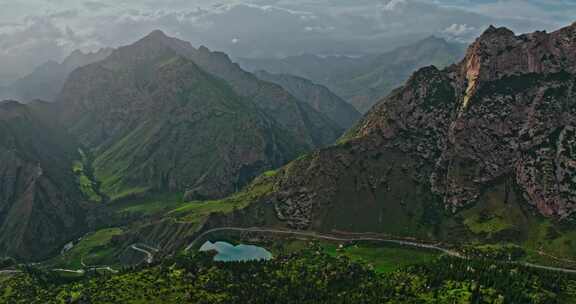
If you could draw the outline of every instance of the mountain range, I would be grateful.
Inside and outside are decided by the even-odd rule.
[[[280,167],[301,154],[333,143],[345,130],[336,116],[329,117],[330,107],[343,105],[332,100],[300,100],[279,85],[259,79],[232,62],[226,54],[211,51],[204,47],[196,49],[187,42],[166,36],[162,31],[155,31],[133,44],[113,50],[104,59],[87,64],[83,55],[72,56],[54,71],[64,71],[64,66],[82,65],[70,73],[53,103],[35,101],[26,105],[13,101],[3,103],[4,113],[0,118],[4,126],[5,153],[0,154],[3,176],[0,187],[5,190],[0,215],[3,225],[0,231],[0,253],[20,258],[43,258],[57,250],[67,241],[78,237],[93,226],[84,219],[89,216],[96,223],[94,212],[103,212],[113,202],[140,199],[159,193],[177,193],[179,198],[187,201],[221,198],[240,189],[262,173]],[[313,103],[327,104],[327,107],[313,107]],[[33,141],[35,135],[44,139]],[[348,127],[352,121],[344,121]]]
[[[553,256],[571,258],[576,250],[576,232],[573,220],[576,209],[576,136],[576,107],[574,91],[576,63],[576,24],[551,33],[537,32],[518,36],[508,29],[490,27],[472,44],[461,62],[441,70],[433,66],[420,69],[403,85],[377,104],[336,145],[311,153],[287,165],[276,174],[272,193],[258,206],[276,214],[276,219],[292,228],[320,231],[378,232],[399,237],[411,237],[462,244],[489,243],[514,243],[536,252],[545,252]],[[280,225],[275,220],[269,225]]]
[[[566,262],[574,258],[576,227],[573,221],[576,210],[574,137],[576,110],[573,93],[575,63],[573,58],[576,25],[551,33],[539,32],[517,36],[508,29],[490,27],[470,46],[461,62],[442,69],[431,66],[416,71],[407,82],[378,103],[335,144],[301,156],[280,169],[265,173],[240,192],[222,200],[188,203],[160,213],[159,217],[127,230],[117,240],[120,247],[135,243],[156,244],[167,253],[176,251],[203,233],[219,227],[273,227],[277,229],[306,230],[325,233],[370,233],[395,238],[426,241],[459,248],[470,246],[518,246],[533,258]],[[261,77],[286,78],[293,82],[293,76],[256,74]],[[215,212],[204,213],[208,207]]]
[[[431,37],[381,54],[368,55],[357,57],[333,56],[323,57],[309,54],[288,57],[281,59],[258,59],[243,58],[239,59],[241,65],[251,71],[263,70],[271,73],[288,74],[306,78],[325,86],[354,106],[362,113],[366,113],[380,98],[386,96],[393,89],[406,81],[413,72],[419,68],[430,65],[444,67],[454,63],[464,56],[465,46],[459,43],[449,42],[441,38]]]
[[[29,102],[35,100],[53,101],[59,93],[69,74],[76,68],[95,62],[102,60],[111,54],[113,49],[109,48],[104,48],[92,53],[85,53],[79,50],[73,52],[60,63],[54,61],[50,61],[38,67],[31,73],[17,80],[11,84],[0,88],[0,99],[7,99],[18,100],[24,102]]]
[[[573,303],[575,299],[576,197],[576,24],[555,31],[518,35],[506,28],[489,27],[467,50],[460,63],[418,68],[404,83],[379,101],[363,116],[324,83],[285,73],[247,72],[225,55],[154,31],[136,42],[113,50],[106,58],[79,67],[69,74],[54,102],[33,101],[25,104],[9,100],[0,104],[0,301],[11,303],[247,303],[547,303]],[[335,69],[341,68],[339,95],[371,101],[410,68],[432,58],[449,58],[455,49],[436,49],[439,39],[428,39],[415,48],[370,58],[310,57],[309,71],[338,75]],[[195,252],[202,242],[216,239],[242,244],[204,243],[219,252]],[[267,261],[244,261],[246,250],[265,254]],[[218,261],[221,254],[236,262]],[[34,264],[17,264],[22,261],[42,261]],[[364,69],[356,64],[366,59]]]
[[[260,173],[283,164],[308,148],[274,120],[268,117],[254,101],[238,95],[228,83],[203,70],[187,56],[187,49],[178,49],[180,41],[172,40],[161,33],[153,33],[132,45],[120,48],[105,60],[76,70],[65,85],[58,101],[63,123],[95,156],[94,162],[95,178],[102,182],[102,191],[113,199],[129,194],[151,190],[164,190],[187,193],[187,197],[207,198],[221,196],[231,193]]]
[[[433,65],[419,69],[405,83],[380,101],[357,123],[358,113],[323,85],[293,75],[247,72],[223,53],[198,48],[157,31],[128,46],[115,49],[106,59],[80,67],[71,73],[54,103],[34,102],[25,106],[16,102],[2,102],[3,149],[0,186],[7,194],[2,199],[0,246],[4,253],[23,258],[46,257],[66,241],[95,228],[94,208],[112,214],[104,227],[120,225],[121,232],[113,237],[116,255],[125,257],[124,248],[135,243],[158,244],[168,255],[207,229],[222,226],[265,226],[327,232],[368,232],[454,244],[515,244],[532,251],[542,250],[555,257],[572,258],[576,242],[573,220],[576,210],[575,151],[576,109],[574,102],[576,24],[551,33],[537,32],[518,36],[508,29],[490,27],[469,47],[462,62],[439,69]],[[125,213],[134,208],[144,209],[145,217]],[[35,245],[47,248],[37,255]],[[42,134],[42,140],[33,140],[33,134]],[[339,139],[345,126],[353,126]],[[36,238],[34,231],[46,232]]]
[[[350,128],[361,118],[361,114],[351,105],[324,86],[315,83],[307,79],[300,77],[287,74],[272,74],[265,71],[259,71],[254,74],[260,79],[278,84],[298,99],[308,102],[314,109],[324,114],[333,121],[339,124],[340,127],[346,130]]]

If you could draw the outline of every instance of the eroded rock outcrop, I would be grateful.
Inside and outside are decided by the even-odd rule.
[[[346,204],[357,204],[372,210],[385,209],[383,216],[411,203],[410,191],[441,200],[446,210],[457,211],[486,200],[486,194],[502,188],[507,188],[504,197],[520,200],[508,192],[518,192],[524,203],[531,205],[542,215],[559,219],[567,218],[576,212],[575,145],[576,101],[576,24],[551,33],[540,32],[517,36],[508,29],[491,27],[471,45],[464,61],[442,70],[431,67],[418,70],[409,81],[375,106],[354,130],[347,135],[345,143],[326,149],[294,162],[279,174],[277,194],[272,200],[276,202],[278,216],[297,228],[329,227],[342,205],[342,197],[354,193]],[[426,211],[404,211],[413,220]],[[354,221],[354,214],[349,214],[348,221]],[[369,204],[381,204],[377,209]],[[366,185],[362,191],[355,189]]]

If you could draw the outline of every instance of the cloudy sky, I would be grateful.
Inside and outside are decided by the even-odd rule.
[[[305,52],[351,54],[383,51],[429,35],[434,35],[460,41],[470,41],[490,24],[506,26],[518,32],[527,32],[541,29],[550,30],[572,23],[576,12],[576,0],[87,0],[0,0],[0,82],[25,74],[38,65],[48,60],[60,60],[74,49],[93,50],[106,46],[118,46],[132,42],[154,29],[162,29],[168,34],[190,41],[197,46],[204,44],[214,49],[225,51],[234,56],[263,57],[292,55]]]

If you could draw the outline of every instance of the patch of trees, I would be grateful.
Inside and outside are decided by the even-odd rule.
[[[435,303],[506,303],[539,304],[572,303],[576,298],[576,277],[568,274],[533,269],[522,266],[490,260],[441,257],[430,263],[412,266],[387,274],[378,274],[366,265],[353,262],[345,257],[334,257],[324,254],[320,248],[313,246],[301,252],[280,256],[271,261],[249,262],[215,262],[210,254],[180,255],[157,263],[151,266],[140,266],[125,270],[118,274],[89,276],[79,281],[65,282],[36,269],[30,269],[22,274],[0,282],[0,303],[168,303],[255,303]]]

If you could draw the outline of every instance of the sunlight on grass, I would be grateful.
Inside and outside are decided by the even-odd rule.
[[[87,174],[85,168],[84,160],[82,161],[75,161],[72,169],[77,179],[77,183],[79,184],[81,192],[91,201],[96,202],[101,202],[102,198],[96,191],[96,184]]]
[[[64,254],[57,257],[51,263],[63,267],[69,267],[74,269],[78,269],[82,267],[82,258],[86,264],[91,265],[99,264],[111,255],[112,248],[108,247],[113,237],[122,234],[123,230],[119,228],[112,228],[108,229],[102,229],[90,234],[85,237],[69,251]]]
[[[322,248],[329,254],[333,256],[337,256],[341,255],[349,257],[353,261],[361,262],[369,264],[373,266],[376,272],[383,273],[389,273],[409,265],[424,263],[429,262],[439,256],[439,253],[420,249],[414,249],[391,245],[360,244],[348,246],[339,249],[339,245],[332,243],[322,243]]]
[[[229,197],[219,200],[204,201],[191,202],[169,212],[168,215],[175,217],[180,221],[184,222],[197,223],[212,213],[227,213],[232,212],[236,209],[243,209],[258,199],[271,192],[273,186],[270,178],[274,174],[269,173],[262,176],[251,185],[241,192]]]
[[[112,204],[113,208],[119,213],[125,213],[143,215],[143,216],[164,213],[187,204],[183,201],[183,195],[180,193],[157,193],[155,194],[151,194],[143,198],[136,198],[117,202]]]

